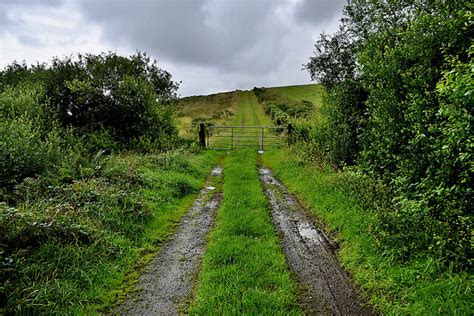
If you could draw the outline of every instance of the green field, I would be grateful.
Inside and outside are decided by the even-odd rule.
[[[306,84],[308,85],[285,86],[279,87],[275,87],[267,88],[271,91],[293,100],[298,101],[304,100],[312,102],[318,110],[322,105],[324,93],[324,88],[319,84]]]

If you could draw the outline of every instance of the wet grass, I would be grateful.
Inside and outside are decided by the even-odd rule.
[[[375,211],[363,207],[360,202],[344,191],[340,176],[332,170],[314,166],[299,159],[290,151],[265,152],[264,163],[273,169],[275,175],[282,180],[290,192],[294,193],[313,213],[321,221],[340,244],[339,258],[344,268],[349,271],[357,285],[361,288],[372,305],[382,314],[395,315],[471,315],[474,308],[474,303],[472,291],[473,283],[472,274],[451,272],[428,256],[415,259],[409,262],[398,262],[392,259],[388,252],[383,252],[372,231],[380,223]]]
[[[263,108],[259,103],[253,91],[237,91],[238,101],[236,115],[234,119],[234,125],[250,126],[271,125],[270,119],[266,117]]]
[[[140,266],[145,266],[159,247],[173,232],[198,192],[209,172],[219,157],[220,153],[206,152],[198,155],[182,151],[153,155],[123,154],[110,157],[100,173],[90,178],[76,179],[69,183],[61,183],[41,189],[41,179],[31,179],[22,190],[29,193],[13,207],[0,203],[2,231],[2,249],[7,244],[7,251],[2,253],[0,296],[2,302],[0,314],[94,314],[103,311],[115,301],[124,295],[138,275]]]
[[[267,202],[260,184],[256,162],[256,154],[254,150],[242,150],[233,152],[231,156],[226,158],[224,166],[224,196],[221,208],[218,212],[216,226],[209,238],[208,248],[204,258],[201,272],[199,278],[200,284],[197,290],[196,298],[190,307],[190,314],[204,315],[211,314],[224,314],[228,315],[243,314],[299,314],[296,304],[296,286],[292,280],[281,249],[268,213]]]

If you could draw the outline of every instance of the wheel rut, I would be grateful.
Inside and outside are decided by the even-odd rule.
[[[205,186],[188,212],[183,218],[179,227],[167,244],[163,246],[158,254],[140,277],[136,286],[136,291],[132,292],[124,301],[113,310],[111,314],[116,315],[177,315],[184,304],[191,298],[195,280],[200,268],[201,261],[205,251],[205,239],[214,222],[215,214],[222,199],[222,192],[211,186],[222,174],[221,167],[215,167],[212,171]]]
[[[345,271],[340,267],[334,252],[335,248],[328,237],[322,232],[306,214],[304,209],[272,174],[269,169],[259,167],[259,173],[261,181],[270,204],[272,219],[281,237],[283,250],[286,256],[287,261],[301,288],[299,302],[305,314],[354,315],[369,315],[373,313],[361,304],[353,287]]]

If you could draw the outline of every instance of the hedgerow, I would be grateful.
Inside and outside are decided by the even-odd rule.
[[[449,266],[464,270],[472,266],[472,219],[473,130],[473,48],[472,44],[473,6],[471,2],[455,1],[350,1],[345,7],[340,30],[332,36],[322,34],[316,45],[315,54],[306,66],[312,77],[325,85],[328,93],[321,127],[315,130],[310,141],[335,167],[356,166],[356,171],[383,182],[392,193],[392,206],[380,211],[383,224],[379,228],[385,247],[401,260],[409,260],[428,254]]]

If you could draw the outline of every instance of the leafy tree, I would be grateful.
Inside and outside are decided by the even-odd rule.
[[[327,85],[329,95],[325,117],[327,127],[320,136],[328,155],[335,164],[356,163],[363,172],[382,179],[397,192],[395,210],[384,215],[386,243],[397,243],[400,258],[411,257],[429,250],[447,262],[457,262],[460,266],[469,265],[470,243],[472,231],[472,216],[469,209],[472,204],[472,191],[468,183],[472,182],[472,45],[473,3],[452,0],[440,1],[414,1],[410,0],[382,1],[353,0],[346,5],[340,30],[332,37],[323,35],[316,45],[315,55],[306,66],[312,77]]]

